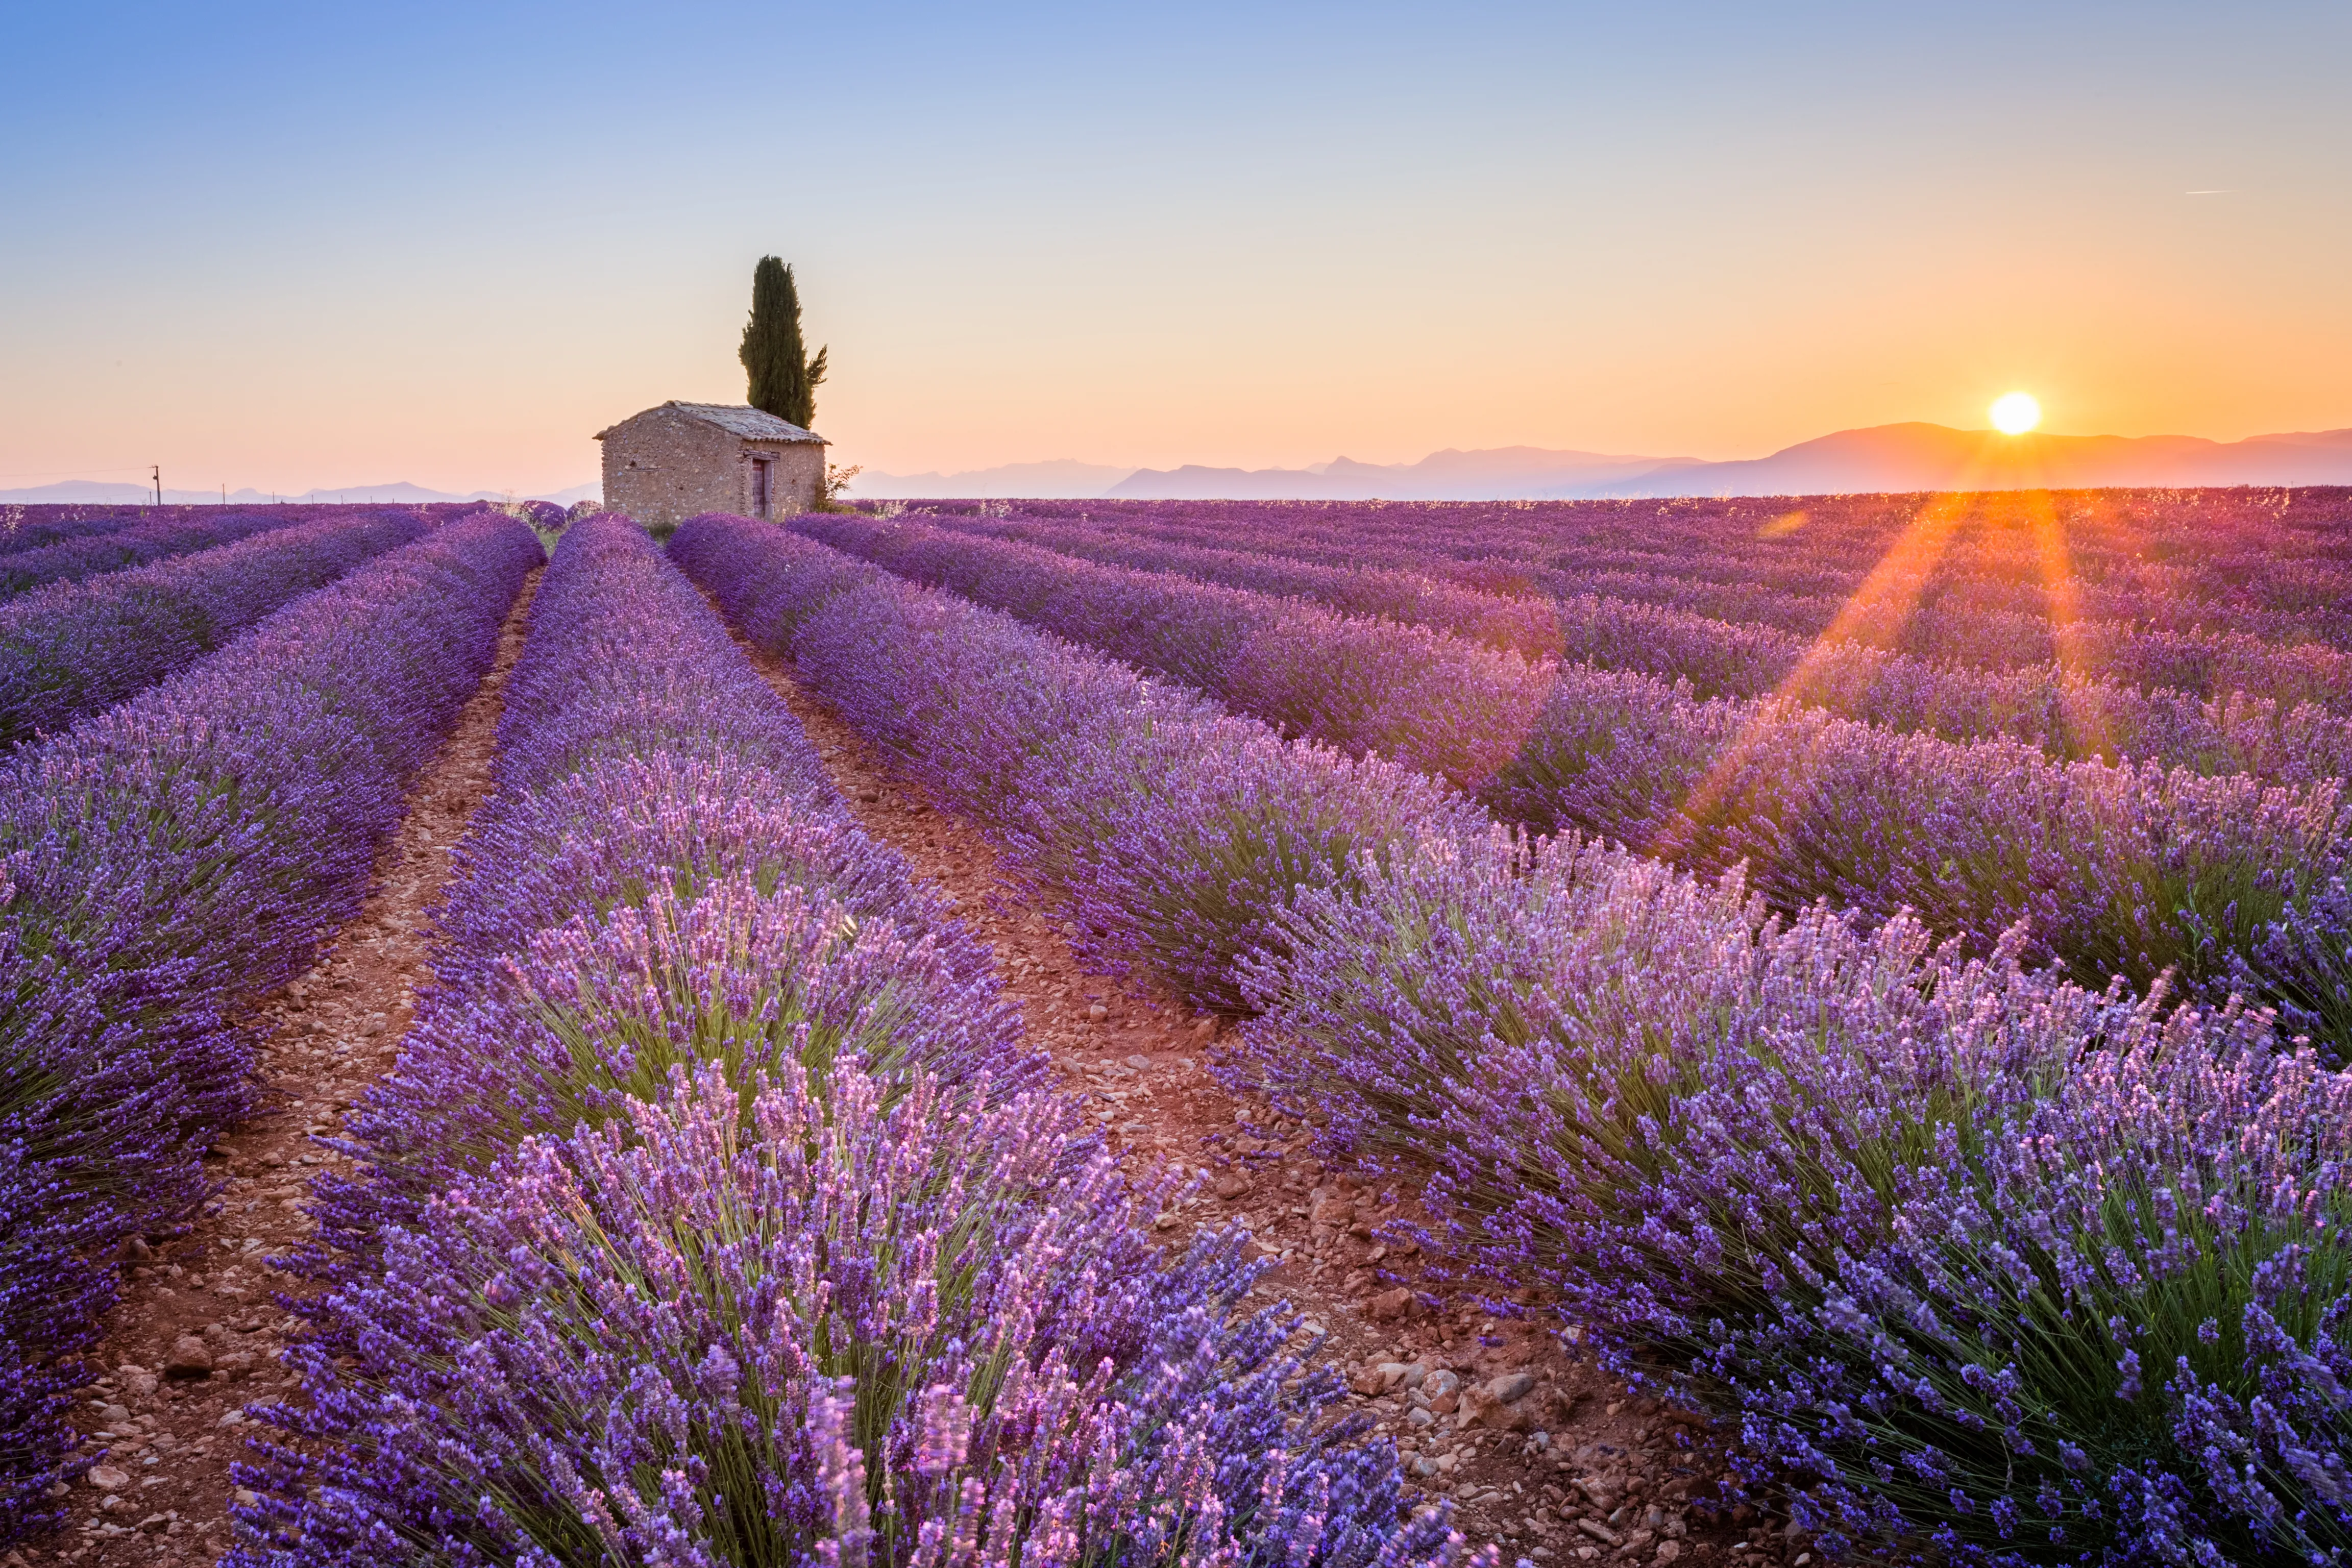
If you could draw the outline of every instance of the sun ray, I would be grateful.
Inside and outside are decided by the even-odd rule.
[[[2046,600],[2046,614],[2054,664],[2061,677],[2083,673],[2085,663],[2080,654],[2077,624],[2081,619],[2075,574],[2065,522],[2058,513],[2057,498],[2046,489],[2024,493],[2018,498],[2034,548],[2034,559]],[[2089,687],[2079,684],[2063,692],[2063,715],[2070,745],[2080,754],[2115,755],[2112,725],[2105,708]]]
[[[1899,646],[1902,628],[1908,623],[1937,566],[1943,562],[1962,525],[1973,514],[1981,521],[1997,503],[1991,492],[1973,491],[1968,486],[1983,473],[1980,460],[1960,475],[1955,488],[1931,494],[1789,674],[1756,709],[1685,800],[1677,816],[1650,849],[1667,856],[1697,845],[1674,842],[1685,835],[1698,836],[1738,806],[1731,791],[1767,743],[1781,744],[1775,719],[1790,709],[1805,707],[1817,691],[1821,671],[1837,644],[1858,640],[1863,628],[1875,628],[1886,646]],[[2051,500],[2047,489],[2036,489],[2045,509]]]

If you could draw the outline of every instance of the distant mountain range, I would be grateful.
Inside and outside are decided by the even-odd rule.
[[[860,474],[849,493],[862,499],[976,498],[1091,499],[1103,497],[1192,499],[1506,499],[1550,492],[1550,487],[1622,480],[1687,459],[1615,456],[1517,447],[1470,452],[1444,450],[1411,465],[1370,465],[1345,458],[1301,469],[1243,469],[1189,466],[1172,470],[1137,469],[1063,460],[1018,464],[953,473]]]
[[[860,476],[852,492],[863,498],[988,497],[1167,499],[1473,500],[1797,494],[1981,489],[2352,484],[2352,429],[2259,436],[2229,444],[2189,437],[2117,437],[1965,431],[1927,423],[1906,423],[1839,432],[1755,459],[1714,462],[1521,447],[1435,453],[1413,464],[1373,465],[1343,458],[1305,468],[1240,469],[1190,465],[1170,470],[1118,468],[1065,460],[943,474]]]
[[[1642,476],[1678,466],[1699,466],[1696,459],[1650,458],[1516,447],[1475,451],[1443,450],[1411,465],[1372,465],[1344,458],[1311,468],[1249,470],[1188,466],[1171,470],[1139,470],[1103,492],[1111,497],[1147,499],[1298,499],[1493,500],[1598,493],[1605,487],[1638,481]]]
[[[1548,495],[1655,496],[1733,494],[1765,495],[1879,491],[2063,488],[2352,484],[2352,429],[2262,436],[2227,444],[2191,437],[2073,437],[2035,433],[2019,437],[1911,423],[1840,432],[1754,460],[1664,465],[1628,480],[1588,489],[1546,491]]]
[[[863,472],[853,481],[848,493],[860,499],[998,498],[1060,499],[1093,499],[1104,495],[1110,488],[1135,472],[1132,468],[1060,459],[949,473],[931,472],[908,475]]]
[[[373,502],[404,504],[464,500],[544,500],[566,506],[601,495],[601,485],[593,483],[540,496],[515,495],[506,491],[478,490],[466,495],[436,490],[404,482],[319,488],[299,495],[276,495],[245,487],[226,493],[228,504],[264,504],[275,500],[306,503]],[[70,480],[32,489],[0,491],[0,502],[25,503],[132,505],[152,501],[154,491],[147,486],[121,482]],[[164,488],[163,502],[173,505],[221,504],[224,499],[220,489],[184,490]]]

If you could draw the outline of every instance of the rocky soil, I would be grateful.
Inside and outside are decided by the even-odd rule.
[[[245,1407],[287,1397],[293,1383],[277,1359],[296,1324],[276,1302],[295,1282],[267,1261],[295,1251],[312,1228],[303,1208],[310,1175],[341,1161],[316,1141],[337,1132],[354,1098],[392,1063],[425,969],[424,914],[449,877],[448,851],[488,792],[504,682],[519,650],[535,576],[506,622],[495,668],[464,711],[449,742],[413,785],[407,819],[378,859],[378,883],[361,912],[324,950],[314,968],[258,1006],[260,1077],[269,1097],[265,1112],[226,1136],[207,1158],[220,1188],[183,1235],[132,1242],[123,1290],[91,1363],[103,1372],[78,1414],[87,1447],[100,1461],[70,1489],[66,1529],[0,1558],[6,1568],[47,1560],[110,1568],[119,1564],[212,1563],[230,1543],[231,1464],[243,1456]]]

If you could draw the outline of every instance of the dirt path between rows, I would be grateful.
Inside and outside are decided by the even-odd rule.
[[[309,973],[259,1005],[260,1078],[270,1099],[266,1111],[226,1136],[206,1161],[223,1185],[186,1234],[151,1247],[136,1242],[123,1292],[91,1363],[104,1373],[75,1418],[101,1461],[71,1488],[66,1528],[0,1560],[5,1564],[51,1559],[100,1568],[136,1563],[211,1563],[230,1543],[231,1464],[243,1456],[242,1407],[287,1396],[294,1381],[276,1359],[296,1326],[273,1300],[297,1283],[263,1261],[292,1252],[312,1229],[303,1204],[312,1174],[348,1163],[313,1141],[340,1131],[341,1116],[366,1086],[392,1065],[425,968],[425,913],[450,877],[448,852],[488,793],[505,679],[521,648],[525,615],[539,581],[534,571],[505,623],[494,668],[463,711],[450,740],[412,786],[406,819],[376,861],[377,884],[359,915],[338,933]]]
[[[1298,1130],[1214,1081],[1218,1024],[1143,987],[1125,987],[1083,971],[1048,915],[1013,900],[986,836],[892,777],[848,725],[795,683],[785,665],[746,647],[808,731],[861,823],[955,899],[960,915],[996,949],[1000,976],[1023,1010],[1029,1037],[1051,1054],[1067,1089],[1084,1097],[1120,1159],[1139,1174],[1164,1162],[1204,1178],[1190,1207],[1160,1222],[1178,1240],[1196,1227],[1240,1222],[1280,1264],[1258,1289],[1265,1297],[1287,1299],[1329,1336],[1320,1355],[1349,1375],[1352,1402],[1398,1443],[1418,1486],[1454,1500],[1465,1535],[1539,1562],[1813,1563],[1807,1543],[1743,1506],[1725,1515],[1689,1506],[1689,1499],[1712,1495],[1725,1458],[1689,1421],[1629,1392],[1569,1347],[1521,1322],[1496,1320],[1422,1275],[1423,1260],[1381,1234],[1389,1221],[1420,1217],[1411,1203],[1317,1160]]]

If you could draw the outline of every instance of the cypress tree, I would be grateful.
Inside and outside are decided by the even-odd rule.
[[[755,267],[751,309],[738,356],[747,371],[749,404],[803,428],[813,427],[815,387],[824,380],[827,350],[821,348],[812,361],[807,357],[801,328],[801,312],[792,268],[772,256],[762,258]]]

